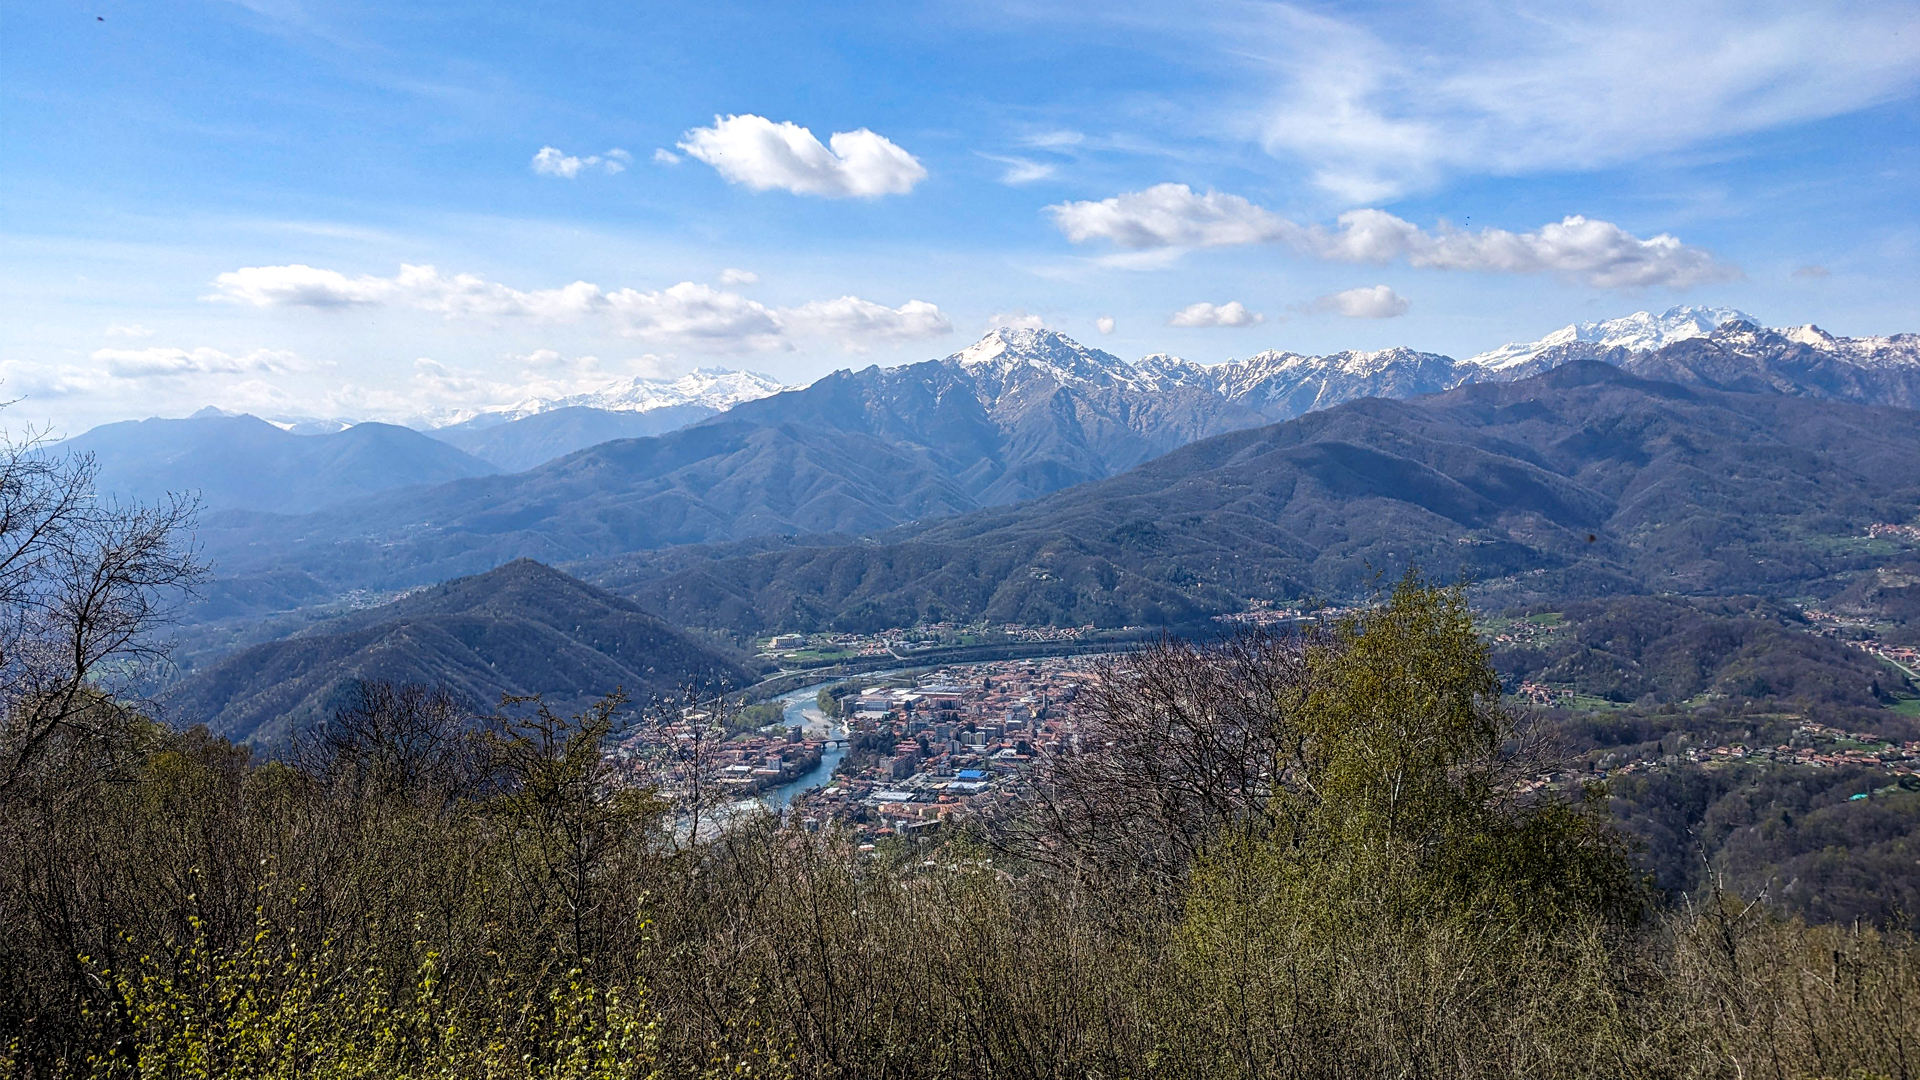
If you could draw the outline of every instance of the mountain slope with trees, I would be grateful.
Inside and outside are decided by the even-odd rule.
[[[209,519],[203,535],[223,577],[259,577],[294,569],[312,575],[327,590],[406,587],[484,570],[512,558],[580,559],[682,544],[808,533],[861,533],[1028,498],[1124,470],[1206,435],[1259,423],[1260,417],[1205,390],[1145,384],[1121,360],[1044,331],[1001,331],[953,358],[899,368],[834,373],[806,388],[743,403],[706,422],[657,437],[606,442],[520,474],[474,479],[307,518],[232,513]]]
[[[469,710],[487,710],[504,695],[543,695],[557,708],[571,708],[618,687],[639,699],[695,687],[715,691],[744,684],[750,676],[735,660],[661,622],[630,603],[530,560],[518,560],[487,573],[428,588],[389,604],[318,623],[292,637],[248,648],[189,676],[168,689],[161,699],[169,718],[178,723],[199,723],[232,740],[269,745],[338,709],[360,682],[432,685],[447,692]]]
[[[1581,361],[1514,383],[1483,383],[1411,402],[1365,400],[1265,428],[1224,435],[1183,448],[1121,476],[1024,504],[981,511],[848,544],[804,544],[688,565],[682,554],[662,577],[646,557],[615,560],[583,570],[677,622],[751,632],[774,628],[875,628],[948,618],[1077,625],[1177,624],[1261,602],[1356,595],[1378,575],[1415,563],[1442,576],[1463,575],[1504,601],[1648,592],[1832,594],[1871,562],[1851,541],[1875,522],[1910,520],[1920,511],[1920,411],[1856,406],[1773,394],[1732,393],[1645,380],[1601,362]]]
[[[516,475],[477,478],[365,500],[318,515],[287,517],[238,512],[215,515],[201,532],[219,571],[218,597],[335,597],[352,590],[404,588],[481,571],[518,556],[557,562],[601,559],[671,547],[826,534],[869,535],[981,509],[1012,505],[1117,474],[1204,438],[1327,408],[1363,394],[1396,398],[1451,386],[1507,381],[1549,363],[1594,361],[1712,391],[1849,401],[1910,403],[1920,350],[1911,337],[1842,339],[1809,328],[1768,332],[1736,319],[1702,336],[1699,329],[1718,312],[1675,312],[1662,316],[1567,329],[1562,342],[1509,347],[1484,363],[1400,350],[1313,357],[1274,353],[1209,368],[1162,356],[1130,364],[1047,331],[998,331],[953,357],[899,368],[836,372],[806,388],[747,401],[705,422],[657,437],[604,442]],[[1434,564],[1500,576],[1516,571],[1500,535],[1452,537],[1462,545]],[[1292,573],[1298,588],[1335,591],[1351,585],[1321,574]],[[1372,466],[1327,460],[1309,474],[1366,473]],[[563,445],[535,434],[515,464]],[[1383,491],[1422,480],[1379,474],[1372,479]],[[553,412],[520,423],[567,426],[570,417]],[[1360,549],[1339,538],[1328,551],[1335,560]],[[1417,515],[1406,522],[1412,543],[1423,539]],[[1389,529],[1379,559],[1397,560]],[[1168,528],[1165,517],[1144,517],[1142,528]],[[1257,550],[1267,535],[1255,527],[1246,534]],[[1504,498],[1496,484],[1481,491],[1481,500]],[[1078,531],[1074,538],[1092,543],[1105,533]],[[1153,601],[1190,607],[1193,596]],[[1331,496],[1353,497],[1332,480]]]

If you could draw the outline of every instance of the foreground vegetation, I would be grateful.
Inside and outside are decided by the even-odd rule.
[[[1907,1076],[1920,1052],[1920,952],[1906,936],[1862,927],[1809,927],[1713,889],[1678,906],[1660,904],[1593,800],[1518,799],[1513,780],[1536,766],[1528,740],[1497,707],[1499,689],[1457,596],[1407,583],[1379,607],[1312,641],[1245,638],[1205,652],[1168,644],[1109,672],[1078,755],[1046,772],[1029,801],[986,830],[862,854],[846,838],[749,821],[708,842],[677,840],[669,809],[648,793],[612,784],[599,753],[620,701],[566,718],[526,701],[478,726],[445,695],[373,685],[293,754],[268,762],[200,731],[174,732],[96,698],[92,725],[50,739],[0,801],[0,1059],[14,1076],[182,1077],[1101,1076]]]

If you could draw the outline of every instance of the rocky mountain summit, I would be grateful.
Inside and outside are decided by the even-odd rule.
[[[1462,360],[1407,348],[1311,355],[1273,349],[1242,359],[1207,366],[1159,352],[1129,363],[1046,330],[1000,330],[946,360],[972,373],[986,401],[1018,382],[1009,374],[1019,370],[1057,385],[1095,385],[1151,395],[1201,391],[1235,407],[1231,415],[1279,421],[1366,397],[1403,398],[1440,392],[1470,383],[1520,380],[1575,360],[1598,360],[1651,377],[1705,385],[1915,407],[1920,398],[1920,334],[1843,339],[1811,325],[1771,331],[1735,308],[1678,306],[1657,314],[1642,311],[1616,319],[1572,324],[1532,342],[1512,343]]]
[[[1751,392],[1765,392],[1920,409],[1920,335],[1902,334],[1885,337],[1841,338],[1810,325],[1782,330],[1765,329],[1748,320],[1726,324],[1708,336],[1683,341],[1656,351],[1632,355],[1620,365],[1637,374],[1685,384]]]
[[[1612,356],[1657,350],[1682,341],[1704,337],[1730,322],[1757,322],[1751,316],[1732,308],[1677,306],[1657,315],[1644,311],[1613,319],[1572,324],[1533,342],[1509,344],[1468,358],[1465,362],[1511,378],[1520,378],[1574,359],[1608,359]]]

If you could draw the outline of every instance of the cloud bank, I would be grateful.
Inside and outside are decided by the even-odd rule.
[[[1281,244],[1302,255],[1329,261],[1381,265],[1400,260],[1419,268],[1524,274],[1547,273],[1599,288],[1686,287],[1737,276],[1738,271],[1715,260],[1710,254],[1664,233],[1644,240],[1611,223],[1575,215],[1522,234],[1494,228],[1470,231],[1443,224],[1430,231],[1380,209],[1359,209],[1340,214],[1335,227],[1298,224],[1236,195],[1210,191],[1198,194],[1185,185],[1168,183],[1098,201],[1065,202],[1047,208],[1058,228],[1074,244],[1102,240],[1136,252],[1267,244]]]
[[[102,363],[107,374],[122,379],[211,374],[282,374],[306,368],[295,353],[260,348],[238,356],[208,347],[190,349],[153,347],[138,350],[102,349],[92,352],[91,358]]]
[[[204,394],[211,386],[223,394],[241,394],[249,401],[257,400],[268,385],[261,377],[313,372],[320,366],[286,350],[257,349],[236,353],[210,347],[184,348],[159,346],[139,349],[102,348],[89,354],[90,363],[49,363],[18,359],[0,360],[0,383],[11,397],[103,403],[125,411],[151,410],[178,396]]]
[[[797,194],[834,198],[870,198],[907,193],[928,174],[917,158],[882,136],[867,129],[833,133],[825,146],[808,129],[789,122],[774,122],[762,116],[744,114],[716,118],[712,126],[687,131],[678,145],[686,154],[715,168],[727,181],[758,190],[782,189]]]
[[[935,304],[915,299],[895,308],[849,295],[787,308],[770,307],[733,292],[686,281],[661,290],[605,289],[582,280],[553,289],[520,290],[468,274],[444,275],[432,266],[404,264],[394,277],[354,276],[301,264],[243,268],[218,275],[210,298],[264,308],[312,308],[393,307],[433,312],[448,318],[524,318],[562,323],[605,318],[622,334],[734,352],[792,347],[795,337],[829,337],[856,351],[877,344],[941,336],[951,331],[951,324]]]

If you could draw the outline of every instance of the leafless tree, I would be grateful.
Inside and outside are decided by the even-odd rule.
[[[647,704],[645,722],[652,735],[646,782],[672,799],[676,812],[686,823],[686,840],[690,844],[703,839],[714,824],[727,795],[719,781],[719,750],[728,738],[724,718],[730,706],[725,699],[711,697],[690,686],[676,693],[658,695]]]
[[[31,437],[17,442],[0,435],[0,802],[10,797],[55,745],[91,752],[109,748],[125,725],[112,693],[128,683],[139,665],[160,659],[164,648],[153,635],[178,599],[205,573],[189,536],[198,506],[193,500],[175,496],[151,506],[125,505],[99,498],[94,489],[96,465],[89,456],[60,454]]]
[[[997,835],[1025,856],[1099,878],[1105,887],[1141,886],[1151,893],[1176,892],[1189,862],[1205,843],[1236,826],[1249,824],[1265,816],[1276,779],[1301,749],[1286,703],[1305,693],[1309,677],[1308,639],[1248,632],[1206,649],[1173,639],[1101,665],[1098,679],[1088,692],[1076,749],[1043,762],[1030,796]]]
[[[309,732],[299,737],[294,757],[305,771],[326,781],[334,790],[355,796],[402,797],[445,805],[486,787],[488,776],[485,743],[475,714],[444,688],[363,680],[355,685],[343,706]]]

